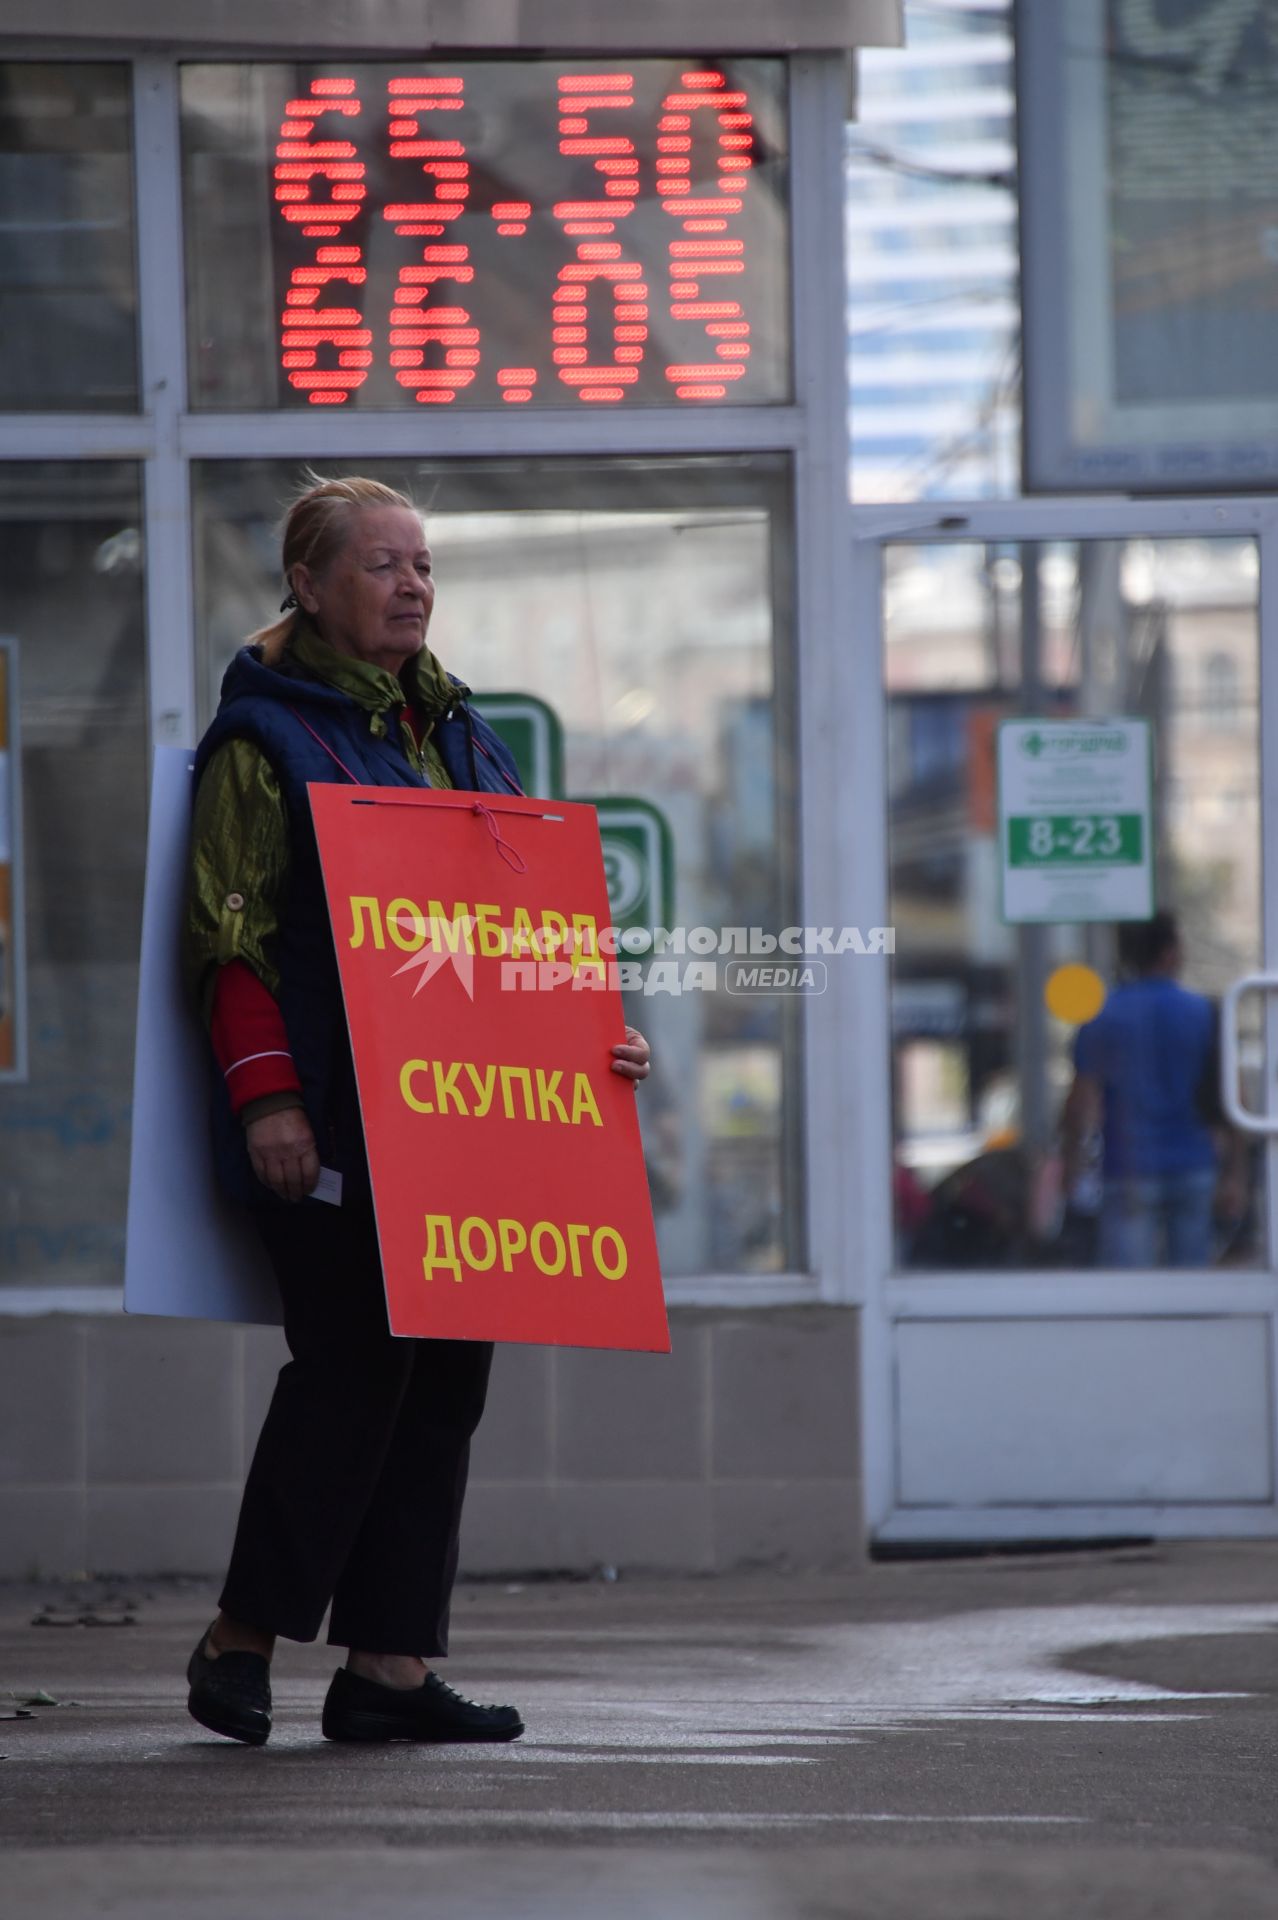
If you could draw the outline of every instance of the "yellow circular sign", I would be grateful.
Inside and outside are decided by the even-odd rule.
[[[1055,1018],[1070,1024],[1081,1024],[1094,1018],[1100,1011],[1106,999],[1106,987],[1100,975],[1090,967],[1077,963],[1067,963],[1055,969],[1045,983],[1044,998],[1047,1009]]]

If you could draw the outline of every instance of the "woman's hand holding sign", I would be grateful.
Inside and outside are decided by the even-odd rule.
[[[625,1042],[614,1045],[611,1050],[612,1056],[611,1070],[623,1077],[635,1082],[645,1079],[650,1071],[650,1045],[639,1030],[627,1025]]]

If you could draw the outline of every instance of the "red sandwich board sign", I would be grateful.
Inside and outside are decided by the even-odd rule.
[[[620,998],[599,936],[610,920],[597,820],[589,805],[450,792],[318,784],[309,788],[355,1063],[391,1327],[399,1335],[669,1351],[669,1338],[632,1082],[610,1071],[610,1047],[625,1037]]]

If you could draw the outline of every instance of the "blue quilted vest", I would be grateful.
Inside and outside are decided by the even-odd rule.
[[[309,782],[347,782],[347,770],[360,785],[429,786],[407,758],[393,714],[383,739],[370,732],[369,713],[338,689],[263,666],[257,649],[243,648],[224,676],[218,712],[196,752],[196,784],[215,749],[230,738],[246,738],[259,748],[277,775],[288,820],[290,843],[289,890],[275,952],[280,976],[279,1002],[322,1164],[343,1175],[343,1202],[368,1196],[369,1179],[336,957],[306,787]],[[467,707],[464,688],[459,687],[458,703],[436,725],[431,737],[456,788],[484,792],[521,792],[514,761],[494,731]],[[231,1197],[251,1205],[284,1206],[252,1174],[241,1125],[232,1111],[222,1074],[214,1069],[213,1149],[219,1180]]]

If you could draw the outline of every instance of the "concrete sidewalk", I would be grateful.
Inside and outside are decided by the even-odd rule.
[[[606,1920],[758,1920],[872,1915],[878,1920],[1248,1919],[1278,1915],[1278,1546],[1228,1544],[878,1566],[853,1576],[472,1585],[459,1589],[448,1678],[475,1697],[517,1701],[529,1725],[524,1740],[507,1748],[337,1748],[319,1738],[319,1707],[335,1660],[326,1648],[283,1647],[276,1663],[276,1729],[266,1749],[244,1749],[205,1734],[184,1713],[184,1660],[214,1608],[211,1589],[195,1581],[0,1590],[1,1711],[46,1694],[25,1719],[0,1719],[0,1883],[14,1913],[328,1920],[328,1916],[606,1916]]]

